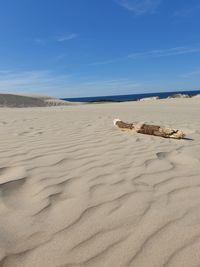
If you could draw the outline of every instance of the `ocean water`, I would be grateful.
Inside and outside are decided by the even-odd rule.
[[[169,92],[151,93],[138,94],[122,95],[105,96],[89,97],[71,98],[63,98],[62,100],[70,101],[75,102],[119,102],[132,101],[136,101],[143,98],[149,97],[153,97],[157,96],[161,98],[159,99],[164,99],[172,95],[177,94],[186,94],[190,96],[194,96],[195,95],[200,94],[200,90],[195,90],[193,91],[179,91]]]

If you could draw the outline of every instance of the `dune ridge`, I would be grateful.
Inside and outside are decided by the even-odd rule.
[[[59,106],[74,105],[78,103],[71,103],[71,102],[58,99],[46,96],[23,94],[2,93],[1,93],[0,94],[0,107],[42,107]]]
[[[2,109],[0,115],[0,128],[1,132],[0,147],[0,266],[5,267],[69,267],[86,266],[115,267],[132,266],[141,267],[180,266],[184,267],[200,265],[200,147],[199,98],[191,99],[165,100],[110,104],[70,106],[53,108],[23,109]],[[184,130],[190,140],[174,140],[121,132],[114,127],[112,121],[119,117],[126,121],[138,121],[159,124]]]

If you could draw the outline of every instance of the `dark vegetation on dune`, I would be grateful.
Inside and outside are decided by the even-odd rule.
[[[20,108],[27,107],[41,107],[60,106],[64,106],[69,105],[69,102],[68,101],[64,101],[62,100],[49,97],[41,96],[27,96],[11,94],[0,94],[0,107],[16,107]]]
[[[42,107],[47,106],[45,102],[41,99],[32,97],[16,95],[8,94],[0,94],[0,107]]]

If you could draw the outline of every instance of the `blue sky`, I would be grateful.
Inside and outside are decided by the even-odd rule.
[[[0,0],[0,92],[32,92],[60,97],[70,97],[108,95],[195,89],[200,89],[200,4],[198,0],[73,0]]]

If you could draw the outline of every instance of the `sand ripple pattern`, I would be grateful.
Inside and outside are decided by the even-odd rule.
[[[149,103],[131,103],[92,105],[58,108],[36,109],[3,109],[0,115],[0,128],[1,132],[0,149],[0,267],[74,267],[80,266],[93,267],[121,267],[125,266],[148,267],[200,266],[200,135],[199,106],[197,100],[184,100],[179,102]],[[126,120],[147,121],[184,129],[193,140],[170,140],[149,136],[125,134],[114,128],[111,120],[117,117]],[[190,110],[186,109],[188,101],[194,101]]]

